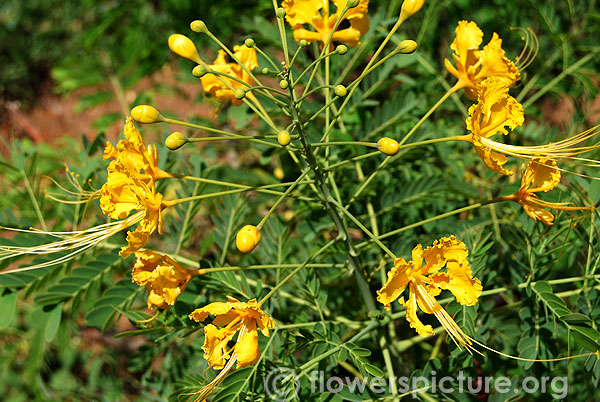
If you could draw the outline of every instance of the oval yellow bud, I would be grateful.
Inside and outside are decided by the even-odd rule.
[[[278,133],[278,140],[279,144],[283,146],[287,146],[291,141],[291,136],[290,134],[287,130],[283,130]]]
[[[401,11],[399,19],[402,22],[409,18],[413,15],[417,13],[423,6],[426,0],[405,0],[402,5]]]
[[[188,138],[183,135],[182,133],[178,132],[174,132],[170,135],[169,135],[165,141],[165,144],[169,150],[176,150],[180,148],[188,142]]]
[[[199,33],[206,33],[209,31],[208,30],[204,22],[200,20],[196,20],[189,24],[192,31]]]
[[[147,105],[140,105],[135,107],[131,111],[131,115],[134,120],[140,123],[153,123],[160,122],[164,121],[164,117],[160,113],[158,110],[151,106]]]
[[[400,42],[396,48],[396,53],[407,54],[413,53],[417,48],[418,45],[416,41],[410,40],[404,40]]]
[[[388,137],[382,137],[377,143],[377,147],[379,151],[387,155],[391,156],[396,155],[399,151],[399,143],[395,140]]]
[[[261,241],[261,235],[258,229],[253,225],[246,225],[237,233],[236,240],[236,245],[239,251],[245,254],[252,252]]]
[[[204,76],[208,71],[206,67],[203,65],[198,65],[193,68],[192,73],[195,77],[200,78]]]
[[[285,176],[284,170],[280,167],[278,167],[274,169],[273,173],[276,179],[277,178],[279,180],[283,179]]]
[[[335,94],[340,97],[343,97],[347,95],[347,91],[346,87],[340,84],[341,85],[337,85],[334,90]]]
[[[280,7],[281,8],[277,8],[276,12],[276,16],[279,18],[283,19],[285,17],[286,13],[285,9]]]
[[[202,62],[199,56],[196,48],[193,42],[187,37],[183,35],[179,34],[173,34],[169,36],[168,41],[169,47],[173,52],[181,57],[188,59],[195,62],[199,64]]]
[[[255,41],[251,38],[247,38],[244,43],[245,43],[246,47],[250,48],[254,47],[255,43]]]
[[[234,92],[234,96],[237,100],[241,100],[245,98],[246,93],[247,92],[242,89],[236,89]]]
[[[279,82],[280,87],[283,89],[287,89],[289,85],[288,81],[284,79]]]
[[[335,50],[337,54],[342,55],[343,55],[347,52],[348,48],[344,45],[338,45]]]

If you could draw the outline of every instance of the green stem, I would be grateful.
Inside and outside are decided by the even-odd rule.
[[[452,211],[430,218],[403,227],[383,234],[377,237],[378,240],[384,239],[386,238],[403,232],[426,224],[432,222],[464,212],[469,211],[493,203],[503,201],[499,198],[495,198],[490,200],[474,204],[461,208]],[[362,248],[369,244],[369,241],[365,241],[367,242],[360,243],[355,247]]]
[[[441,104],[446,100],[454,93],[464,87],[458,83],[457,83],[444,94],[429,110],[413,127],[404,137],[398,144],[403,145],[414,133]]]
[[[263,226],[272,214],[277,208],[286,198],[310,171],[310,169],[306,169],[288,188],[280,197],[256,226],[259,231],[261,230]]]
[[[264,297],[258,302],[258,306],[261,306],[274,294],[286,283],[302,269],[306,267],[312,260],[323,252],[337,241],[339,239],[335,238],[327,243],[322,247],[315,253],[310,256],[304,263],[300,265],[284,278]]]

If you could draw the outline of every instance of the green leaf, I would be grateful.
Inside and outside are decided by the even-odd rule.
[[[12,322],[14,318],[15,314],[16,306],[16,300],[17,292],[8,292],[1,296],[0,297],[0,329],[4,329],[8,327]]]
[[[55,336],[61,321],[62,313],[62,304],[59,304],[46,314],[48,317],[44,329],[44,341],[50,342]]]

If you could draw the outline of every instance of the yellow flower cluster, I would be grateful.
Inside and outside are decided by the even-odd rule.
[[[489,43],[480,51],[483,34],[475,22],[460,21],[456,29],[456,36],[450,47],[454,52],[453,57],[456,67],[446,58],[445,63],[447,70],[458,79],[453,90],[464,89],[467,97],[478,102],[469,108],[466,126],[470,133],[462,138],[472,143],[476,151],[486,166],[497,173],[512,175],[512,171],[506,169],[507,155],[530,160],[530,164],[523,174],[521,190],[514,195],[502,199],[515,201],[522,205],[526,213],[535,220],[540,220],[547,225],[552,225],[554,218],[553,214],[540,207],[562,210],[578,210],[591,209],[587,207],[575,207],[568,203],[554,203],[541,201],[534,193],[548,191],[556,187],[561,177],[555,159],[573,156],[590,149],[573,146],[588,138],[590,134],[586,132],[572,138],[558,143],[533,147],[513,146],[494,141],[489,138],[498,133],[505,135],[524,123],[524,110],[521,104],[513,97],[509,95],[509,90],[520,78],[520,72],[513,62],[507,59],[501,46],[502,41],[495,32]],[[544,186],[535,185],[544,181]],[[527,189],[533,183],[533,188]]]

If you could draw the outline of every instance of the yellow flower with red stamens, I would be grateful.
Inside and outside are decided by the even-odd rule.
[[[132,281],[141,286],[145,286],[149,292],[148,297],[148,308],[152,310],[155,307],[162,309],[168,309],[172,305],[185,289],[193,276],[195,276],[197,271],[190,271],[183,267],[170,257],[151,250],[145,250],[141,251],[136,251],[135,255],[137,259],[132,272]]]
[[[495,77],[503,81],[508,87],[512,87],[520,78],[519,70],[509,59],[505,57],[505,53],[501,46],[502,41],[495,32],[491,40],[483,49],[479,50],[484,34],[474,21],[460,21],[455,31],[456,36],[450,47],[454,52],[453,57],[456,67],[446,58],[445,65],[449,72],[458,79],[457,88],[465,88],[465,95],[470,99],[476,99],[481,84],[487,77]]]
[[[198,400],[208,397],[213,390],[217,387],[237,362],[236,368],[242,368],[256,363],[261,355],[258,343],[258,328],[265,336],[269,337],[269,328],[274,328],[274,322],[260,307],[255,298],[247,302],[242,302],[228,295],[228,302],[216,302],[195,310],[189,315],[190,319],[201,322],[207,319],[210,314],[215,317],[212,323],[207,325],[204,330],[205,336],[205,341],[203,346],[204,356],[212,368],[222,370],[213,381],[196,394]],[[228,343],[239,330],[238,337],[233,349],[228,349]]]
[[[481,281],[474,277],[467,261],[468,251],[464,243],[452,236],[442,238],[424,250],[419,243],[412,251],[412,261],[408,262],[401,258],[395,259],[393,268],[388,274],[388,279],[386,283],[377,293],[377,299],[386,309],[390,309],[391,303],[400,297],[399,301],[406,309],[406,317],[411,326],[422,336],[433,335],[432,325],[424,325],[417,316],[418,307],[427,314],[434,314],[456,344],[471,348],[471,340],[461,329],[435,298],[444,290],[449,290],[460,304],[470,306],[476,304],[482,291]],[[409,298],[406,302],[400,295],[409,287]],[[446,265],[446,272],[439,271]]]
[[[209,70],[200,79],[205,92],[207,92],[221,101],[230,101],[235,105],[241,105],[244,101],[236,98],[234,92],[239,89],[246,90],[251,84],[251,75],[241,66],[243,65],[249,71],[258,66],[256,50],[245,45],[234,47],[234,56],[240,61],[241,65],[235,62],[227,63],[225,51],[219,50],[218,55],[213,64],[208,66]],[[226,74],[240,81],[221,75]],[[211,73],[211,70],[218,74]]]
[[[286,19],[293,29],[294,39],[299,42],[304,39],[309,42],[316,41],[326,43],[341,13],[346,6],[348,0],[283,0],[282,5],[286,12]],[[339,25],[346,21],[349,27],[340,29],[338,25],[332,36],[331,42],[342,42],[352,46],[359,45],[361,36],[368,32],[370,24],[368,14],[368,0],[360,0],[356,7],[348,9],[342,17]],[[335,6],[336,12],[332,14],[330,2]],[[303,28],[306,24],[314,29],[314,31]]]
[[[555,161],[541,158],[532,160],[526,169],[522,173],[521,187],[519,188],[518,192],[510,196],[501,197],[502,199],[519,203],[528,215],[535,221],[540,220],[546,225],[552,225],[554,220],[554,215],[545,208],[560,210],[591,210],[594,208],[588,207],[578,207],[569,202],[551,202],[540,200],[536,193],[547,192],[553,189],[559,184],[561,177],[560,172]]]

